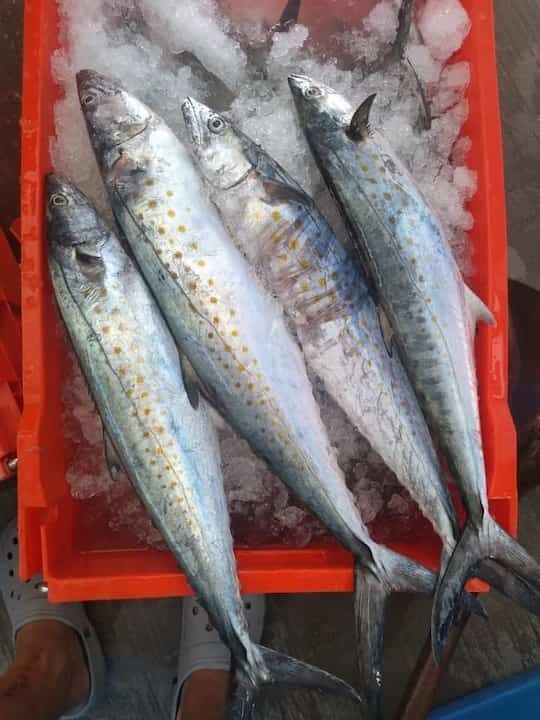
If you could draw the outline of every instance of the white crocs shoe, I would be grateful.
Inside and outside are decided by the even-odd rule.
[[[66,715],[62,716],[61,720],[75,720],[85,715],[98,704],[103,695],[105,675],[105,663],[100,643],[82,605],[78,603],[52,604],[48,599],[46,586],[41,575],[36,575],[26,582],[21,581],[18,576],[19,552],[16,519],[8,524],[0,536],[0,588],[7,612],[12,624],[13,642],[18,631],[24,626],[32,622],[46,620],[54,620],[61,622],[75,630],[78,634],[85,652],[90,678],[90,692],[86,702]]]
[[[176,720],[183,686],[192,673],[199,670],[220,670],[229,671],[231,662],[230,652],[221,640],[218,633],[209,620],[207,613],[193,597],[187,597],[182,600],[182,615],[181,638],[176,685],[172,706],[172,720]],[[264,595],[243,595],[250,636],[254,642],[260,642],[264,626],[266,604]]]

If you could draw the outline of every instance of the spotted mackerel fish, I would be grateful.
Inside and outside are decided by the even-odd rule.
[[[314,203],[290,176],[258,145],[244,134],[228,119],[189,97],[182,107],[194,155],[206,180],[208,189],[236,245],[275,293],[292,321],[309,366],[324,383],[326,389],[416,500],[442,539],[445,561],[453,553],[459,529],[445,479],[437,459],[423,415],[397,353],[388,352],[380,325],[380,319],[363,274],[357,268]],[[359,607],[360,638],[370,637],[367,628],[381,624],[385,605],[377,605],[373,598]],[[361,666],[363,683],[376,715],[381,668],[374,664],[370,653],[371,666]]]
[[[190,372],[229,422],[271,466],[273,470],[357,559],[362,569],[358,586],[386,596],[390,589],[432,591],[435,577],[430,570],[374,542],[363,524],[326,435],[301,354],[288,331],[279,305],[270,297],[228,235],[185,148],[158,115],[125,91],[117,82],[85,70],[78,75],[81,104],[116,217],[178,343],[192,366]],[[373,651],[373,644],[367,641],[361,646]]]
[[[347,684],[320,670],[253,643],[249,638],[247,622],[239,589],[220,464],[219,448],[206,403],[201,397],[195,405],[185,388],[177,347],[146,284],[119,241],[96,212],[86,197],[62,176],[49,176],[47,181],[48,201],[47,209],[51,275],[58,305],[114,450],[149,513],[182,568],[236,662],[238,695],[230,718],[250,718],[250,696],[242,688],[283,683],[317,688],[359,698]]]
[[[429,424],[460,490],[468,515],[467,524],[437,589],[432,616],[432,638],[436,657],[440,658],[443,643],[465,582],[471,576],[483,576],[512,599],[538,614],[540,603],[534,592],[540,590],[540,567],[517,542],[501,529],[489,514],[473,352],[473,337],[477,321],[494,322],[492,315],[483,303],[464,283],[441,224],[411,176],[383,136],[368,124],[373,95],[355,111],[347,100],[330,88],[308,77],[295,75],[288,78],[300,121],[320,170],[351,228],[358,257],[373,283],[405,366]]]

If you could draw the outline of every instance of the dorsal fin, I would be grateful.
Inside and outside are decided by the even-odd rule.
[[[362,104],[358,107],[353,116],[349,125],[348,134],[350,138],[356,141],[364,140],[369,135],[369,119],[371,108],[376,98],[376,94],[372,94],[365,99]]]

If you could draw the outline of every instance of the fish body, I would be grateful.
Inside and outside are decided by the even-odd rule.
[[[195,408],[185,389],[177,348],[149,289],[118,240],[82,193],[61,176],[48,176],[48,226],[51,275],[59,309],[101,415],[108,437],[144,504],[229,649],[245,685],[249,689],[276,682],[290,682],[292,675],[300,685],[317,686],[356,697],[354,691],[342,682],[321,671],[251,642],[237,578],[217,441],[206,403],[201,397]],[[233,717],[250,717],[238,711]]]
[[[380,590],[377,609],[384,606],[383,599],[391,589],[416,589],[430,592],[435,578],[429,570],[372,541],[347,488],[322,423],[300,351],[288,332],[281,310],[257,280],[245,258],[233,244],[207,194],[186,149],[157,115],[123,90],[119,84],[88,70],[78,74],[79,92],[89,131],[116,217],[176,339],[217,408],[258,453],[267,460],[275,472],[371,574]],[[371,671],[379,684],[377,662]]]
[[[51,276],[59,308],[110,439],[138,494],[213,620],[230,645],[247,654],[252,652],[238,587],[217,440],[204,400],[194,410],[185,391],[177,348],[145,283],[118,240],[82,193],[59,175],[48,178],[48,203]]]
[[[222,116],[191,98],[182,106],[196,158],[206,179],[209,191],[236,244],[275,293],[291,318],[309,366],[324,383],[325,388],[417,501],[441,537],[448,556],[455,545],[458,527],[446,484],[423,415],[397,353],[392,351],[381,329],[381,319],[366,280],[313,202],[287,173],[262,149]],[[221,124],[219,131],[211,130],[213,124]]]
[[[467,576],[480,575],[478,563],[487,558],[497,560],[535,588],[540,590],[540,568],[524,550],[497,525],[489,515],[473,352],[473,335],[478,320],[494,323],[492,315],[479,298],[465,285],[440,222],[408,171],[379,132],[369,125],[369,113],[374,97],[370,97],[355,111],[345,99],[330,88],[304,76],[291,76],[289,80],[302,126],[319,167],[350,227],[358,257],[368,273],[393,330],[402,359],[432,431],[440,445],[452,474],[460,489],[468,514],[468,525],[439,585],[434,605],[433,635],[437,657],[450,619]],[[513,598],[519,601],[522,589],[518,581]],[[508,593],[506,584],[498,588]]]

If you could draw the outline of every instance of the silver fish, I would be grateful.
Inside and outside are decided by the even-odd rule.
[[[447,486],[422,413],[398,355],[387,348],[390,338],[384,336],[381,326],[385,324],[373,300],[365,277],[353,262],[314,203],[285,171],[259,146],[224,117],[190,97],[182,106],[194,154],[206,179],[211,198],[218,209],[235,243],[268,285],[274,290],[293,323],[309,365],[325,384],[326,389],[414,497],[441,537],[446,553],[452,554],[458,527]]]
[[[414,588],[430,591],[435,578],[429,570],[373,542],[361,519],[329,443],[299,349],[288,332],[280,307],[271,299],[229,237],[184,146],[157,115],[126,92],[116,82],[86,71],[79,74],[79,91],[89,130],[116,216],[178,342],[218,409],[314,514],[356,556],[366,573],[359,585],[368,586],[368,576],[384,597],[392,589]]]
[[[47,178],[49,254],[51,274],[58,305],[114,449],[147,509],[234,658],[236,673],[233,684],[239,691],[233,705],[232,718],[249,718],[253,703],[253,689],[278,683],[315,687],[359,698],[351,687],[327,673],[251,642],[238,583],[220,465],[219,447],[204,399],[194,407],[185,389],[177,348],[145,283],[115,235],[102,220],[86,197],[64,178],[53,174]]]
[[[459,533],[459,528],[446,483],[423,415],[398,355],[389,348],[391,339],[382,332],[381,323],[385,325],[371,296],[365,277],[354,264],[313,202],[286,172],[262,148],[241,132],[225,117],[189,97],[182,106],[194,154],[206,179],[210,194],[236,244],[276,294],[292,321],[309,366],[323,382],[326,389],[415,499],[443,541],[443,568],[453,552]],[[371,602],[368,615],[358,619],[365,625],[376,625],[376,613],[385,611]],[[369,689],[369,678],[382,669],[370,666],[367,677],[363,668],[364,683]],[[377,697],[375,686],[368,697]],[[359,636],[369,636],[364,627]]]
[[[412,177],[381,134],[369,126],[369,112],[375,96],[370,97],[354,112],[347,100],[328,87],[305,76],[290,76],[289,81],[301,123],[319,167],[351,227],[358,255],[371,277],[396,338],[402,358],[429,424],[438,441],[461,492],[468,514],[468,522],[437,589],[432,618],[432,635],[436,657],[440,658],[443,641],[465,581],[471,576],[488,576],[495,587],[538,614],[540,603],[530,590],[540,590],[540,567],[516,541],[500,528],[489,514],[473,352],[473,334],[478,321],[494,323],[493,316],[484,304],[464,283],[439,220],[423,196]],[[498,563],[479,563],[488,557]]]

